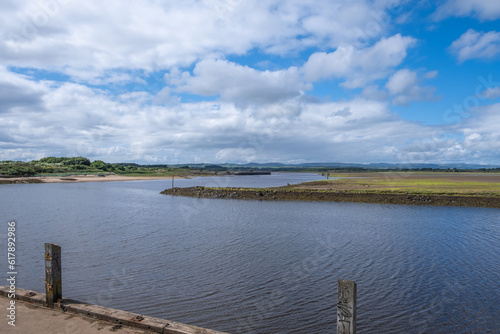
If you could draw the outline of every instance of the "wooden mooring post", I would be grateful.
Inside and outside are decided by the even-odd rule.
[[[55,244],[45,243],[45,275],[46,295],[46,299],[47,307],[53,308],[58,301],[62,299],[62,289],[61,266],[61,247]]]
[[[356,334],[356,308],[357,290],[357,286],[355,282],[346,280],[338,279],[338,292],[337,315],[337,334]]]

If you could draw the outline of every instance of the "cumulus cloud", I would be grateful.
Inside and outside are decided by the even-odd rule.
[[[406,69],[402,69],[397,72],[390,77],[386,85],[387,88],[392,95],[396,95],[400,94],[409,90],[417,84],[417,73]]]
[[[436,88],[431,86],[423,86],[419,85],[419,81],[420,81],[416,72],[406,69],[402,69],[393,74],[386,83],[386,88],[393,97],[392,103],[396,105],[407,105],[411,101],[428,101],[436,99],[434,95]],[[437,74],[428,71],[423,77],[428,77],[428,73],[432,73],[431,77]]]
[[[465,138],[463,142],[459,144],[466,150],[465,156],[473,156],[479,160],[487,162],[494,163],[498,161],[498,156],[500,152],[500,134],[496,125],[498,125],[500,121],[500,104],[494,104],[492,105],[480,107],[473,111],[473,115],[465,121],[460,130]]]
[[[394,68],[401,64],[406,57],[407,53],[407,49],[414,45],[416,40],[410,37],[405,37],[398,34],[388,38],[383,38],[372,46],[358,50],[351,46],[342,46],[332,53],[319,52],[312,54],[303,68],[307,80],[314,81],[335,77],[345,79],[342,85],[348,88],[353,88],[362,87],[375,80],[384,78],[388,76]]]
[[[387,101],[388,97],[388,94],[386,90],[381,89],[380,90],[378,85],[370,85],[366,87],[363,90],[361,95],[365,98],[369,100],[383,101]]]
[[[500,2],[489,0],[447,0],[437,8],[432,17],[436,20],[441,20],[451,16],[461,17],[472,16],[481,20],[494,20],[500,18]]]
[[[482,94],[485,98],[492,100],[496,99],[500,97],[500,87],[496,86],[495,87],[491,87],[486,89]]]
[[[432,71],[430,71],[425,73],[424,76],[425,79],[432,79],[436,77],[437,77],[438,73],[438,71],[436,70]]]
[[[188,92],[194,94],[205,96],[219,96],[226,101],[231,101],[238,104],[261,103],[272,103],[299,96],[303,94],[304,90],[311,89],[310,85],[304,83],[299,71],[295,66],[285,70],[271,71],[259,71],[246,66],[239,65],[225,60],[205,60],[196,64],[192,76],[188,73],[179,74],[177,76],[169,76],[170,82],[177,85],[176,91],[181,92]]]
[[[164,70],[176,66],[181,67],[188,66],[210,54],[226,54],[240,55],[256,48],[268,54],[290,54],[312,47],[324,47],[335,48],[344,43],[351,43],[365,33],[367,22],[376,21],[388,4],[375,6],[366,0],[318,0],[299,1],[265,0],[261,1],[219,0],[154,1],[150,0],[128,3],[125,7],[120,0],[101,1],[90,0],[83,3],[63,0],[42,1],[34,0],[21,1],[5,0],[2,4],[3,19],[0,23],[0,61],[11,66],[28,67],[66,73],[76,79],[84,81],[96,78],[107,81],[128,79],[121,73],[118,77],[109,71],[125,69],[152,71]],[[389,27],[384,21],[379,27],[376,35],[369,36],[368,40],[382,36]]]
[[[2,130],[0,159],[40,158],[46,155],[83,155],[93,159],[101,159],[107,161],[145,161],[171,163],[197,162],[244,162],[249,160],[289,162],[300,159],[320,161],[345,161],[364,162],[394,159],[394,153],[380,153],[380,148],[395,142],[405,143],[417,134],[432,137],[436,130],[401,120],[390,112],[385,102],[359,98],[338,102],[311,102],[294,96],[278,102],[241,107],[227,101],[181,103],[169,105],[154,105],[149,102],[156,97],[147,93],[129,93],[119,96],[114,96],[103,91],[80,84],[67,83],[60,85],[48,85],[41,98],[45,112],[13,110],[0,115]],[[26,80],[19,74],[10,74],[21,80]]]
[[[495,150],[498,107],[485,108],[454,127],[431,127],[407,121],[390,111],[390,103],[399,104],[434,99],[434,89],[422,83],[437,76],[437,71],[422,73],[400,68],[417,39],[399,34],[391,35],[392,19],[385,11],[396,1],[340,0],[204,0],[164,1],[148,0],[123,5],[119,0],[78,2],[62,0],[4,0],[2,4],[3,19],[0,23],[0,62],[6,67],[0,67],[0,159],[36,159],[50,155],[80,155],[112,162],[128,161],[161,163],[279,161],[409,162],[427,158],[465,160],[488,152],[474,151],[482,148]],[[456,41],[450,50],[465,60],[478,56],[491,59],[497,52],[497,32],[481,33],[470,31]],[[352,91],[339,100],[316,97],[312,86],[319,81],[333,79]],[[486,99],[499,98],[495,83],[482,94]],[[305,52],[313,54],[305,61]],[[261,71],[256,64],[265,64]],[[494,144],[484,146],[486,140]]]
[[[449,49],[451,53],[455,54],[460,63],[470,59],[490,59],[496,57],[500,52],[500,32],[492,31],[486,33],[484,32],[478,32],[473,29],[470,29],[459,37],[460,38],[453,42]]]
[[[0,159],[37,159],[49,155],[82,155],[111,162],[130,161],[164,163],[208,162],[291,161],[338,161],[367,162],[382,161],[408,164],[432,160],[470,161],[471,156],[494,160],[493,156],[500,146],[497,128],[500,104],[477,109],[474,116],[467,119],[458,127],[446,129],[422,125],[406,121],[391,112],[386,101],[359,97],[335,102],[314,102],[294,97],[279,102],[241,107],[227,101],[180,103],[169,105],[156,105],[149,103],[156,97],[148,93],[128,93],[117,96],[79,84],[66,83],[61,85],[46,84],[40,98],[44,111],[14,109],[0,115],[1,132],[0,143]],[[417,81],[408,79],[399,86],[387,87],[394,93],[403,94]],[[450,132],[463,135],[464,140],[446,138],[446,134]],[[22,75],[11,73],[14,79],[31,81]],[[413,74],[401,72],[411,79]]]
[[[29,110],[44,111],[43,100],[44,93],[48,91],[48,85],[45,83],[36,83],[29,76],[16,74],[11,72],[4,67],[0,67],[0,114],[12,111],[20,111]]]
[[[471,117],[464,119],[462,123],[452,129],[451,128],[443,129],[442,135],[424,139],[424,137],[417,139],[409,145],[399,148],[397,152],[398,156],[402,159],[417,162],[425,162],[432,161],[445,163],[450,161],[470,163],[473,162],[480,162],[490,164],[498,164],[498,156],[500,152],[500,136],[497,125],[500,120],[500,104],[479,107],[472,111]]]

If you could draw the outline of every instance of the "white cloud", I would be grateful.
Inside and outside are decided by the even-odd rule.
[[[402,93],[410,89],[417,84],[417,73],[406,69],[402,69],[397,72],[390,77],[386,85],[387,88],[392,95],[397,95]]]
[[[500,2],[493,0],[448,0],[438,7],[436,11],[432,16],[435,20],[441,20],[451,16],[461,17],[472,16],[481,20],[494,20],[500,18]]]
[[[466,152],[465,156],[475,156],[478,160],[493,163],[498,163],[498,157],[500,153],[500,134],[498,131],[498,125],[500,121],[500,104],[495,104],[478,108],[473,113],[473,117],[468,118],[461,127],[460,131],[462,132],[465,138],[464,142],[461,144]]]
[[[291,97],[279,102],[239,107],[233,103],[224,101],[212,102],[181,103],[164,106],[153,105],[149,102],[156,97],[146,93],[130,93],[115,97],[105,92],[78,84],[67,83],[60,85],[47,85],[40,98],[44,112],[14,110],[0,115],[0,124],[2,136],[0,143],[0,159],[38,158],[49,155],[80,155],[112,162],[125,161],[152,161],[168,163],[200,161],[209,162],[240,161],[294,161],[301,159],[308,161],[348,161],[361,162],[394,160],[395,153],[380,153],[379,149],[392,143],[404,143],[418,136],[435,136],[436,130],[401,120],[391,113],[384,102],[360,98],[336,102],[310,102],[297,97]],[[17,74],[9,74],[20,80],[29,80]]]
[[[148,0],[123,4],[119,0],[77,2],[64,0],[3,0],[2,6],[3,19],[0,23],[0,73],[0,159],[35,159],[50,155],[82,155],[111,162],[125,161],[175,163],[197,162],[298,161],[407,162],[446,158],[467,161],[477,156],[497,161],[499,140],[496,131],[498,107],[484,108],[458,125],[442,128],[405,121],[389,109],[390,102],[397,104],[434,99],[434,89],[422,83],[437,76],[437,70],[423,73],[400,69],[416,39],[398,34],[391,36],[392,18],[383,11],[397,2],[387,0],[208,0],[164,1]],[[463,61],[476,57],[491,58],[498,54],[498,32],[480,33],[470,30],[449,48]],[[362,94],[353,90],[336,102],[305,95],[315,82],[324,79],[337,79],[345,88],[363,88]],[[484,98],[498,99],[499,89],[493,85],[483,93]],[[264,65],[262,70],[238,64],[238,60]],[[190,93],[194,102],[182,102],[181,98]],[[303,52],[314,52],[304,64]],[[486,17],[476,6],[471,12]],[[38,80],[50,77],[60,81]],[[451,131],[453,140],[446,136]]]
[[[334,102],[311,102],[294,96],[278,103],[240,107],[225,101],[212,102],[180,103],[166,106],[150,105],[155,96],[145,93],[129,93],[116,97],[101,91],[78,84],[59,85],[44,83],[33,106],[41,106],[43,113],[36,108],[12,109],[6,113],[0,113],[0,160],[15,159],[36,159],[50,155],[82,155],[111,162],[128,161],[166,163],[204,162],[293,161],[397,162],[405,164],[429,161],[460,161],[469,162],[472,157],[488,162],[498,162],[500,143],[497,126],[500,121],[500,104],[479,108],[456,129],[425,126],[403,120],[392,113],[385,101],[360,98]],[[394,93],[403,94],[419,79],[407,72],[401,83],[402,91],[398,86],[386,88]],[[30,77],[4,72],[24,87],[34,84]],[[447,131],[465,136],[463,140],[446,138]]]
[[[257,153],[255,148],[227,148],[221,150],[217,152],[215,156],[215,160],[219,162],[238,161],[245,162],[247,163],[256,161],[258,158]]]
[[[311,13],[302,19],[304,30],[311,35],[310,41],[316,43],[326,43],[326,46],[335,48],[345,43],[352,44],[364,44],[374,38],[378,38],[384,35],[389,26],[390,17],[383,11],[392,4],[387,3],[383,4],[379,3],[371,4],[367,1],[362,0],[340,1],[334,2],[326,0],[320,1],[294,1],[308,4],[300,10]]]
[[[496,57],[500,52],[500,32],[492,31],[486,33],[482,32],[478,32],[473,29],[470,29],[459,37],[460,38],[453,42],[449,49],[454,54],[458,57],[459,62],[463,62],[470,59],[490,59]]]
[[[482,94],[482,96],[483,96],[491,100],[492,100],[496,99],[500,97],[500,87],[496,86],[495,87],[491,87],[486,89]]]
[[[363,97],[369,100],[383,101],[387,101],[388,95],[387,91],[379,89],[380,88],[376,85],[369,85],[363,89],[362,94]]]
[[[430,161],[439,162],[455,162],[474,163],[499,164],[498,158],[500,151],[500,136],[497,125],[500,121],[500,103],[487,106],[483,106],[472,111],[473,115],[462,122],[447,134],[429,139],[422,138],[415,140],[412,144],[402,148],[399,148],[398,153],[401,159],[411,160],[415,162],[426,162]]]
[[[39,83],[34,82],[29,76],[16,74],[9,71],[0,65],[0,114],[12,111],[16,111],[18,112],[27,110],[40,112],[44,110],[43,101],[43,96],[49,89],[48,84],[43,82]]]
[[[205,96],[215,96],[220,95],[223,100],[227,101],[231,101],[238,104],[261,103],[272,103],[299,96],[303,93],[304,90],[311,89],[310,85],[304,83],[297,67],[291,67],[287,70],[271,71],[260,71],[224,60],[205,60],[196,64],[191,77],[188,73],[178,74],[179,77],[169,77],[170,81],[177,85],[176,91],[181,92],[188,92],[194,94]]]
[[[398,105],[407,105],[411,101],[429,101],[435,99],[434,94],[437,88],[430,86],[420,86],[418,76],[416,72],[406,69],[402,69],[392,75],[386,84],[386,87],[391,95],[393,95],[393,104]],[[423,76],[428,78],[427,74],[432,72],[428,72]]]
[[[329,53],[322,52],[314,53],[303,67],[306,79],[313,81],[334,77],[339,78],[343,78],[346,80],[342,85],[348,88],[353,88],[362,87],[375,80],[387,77],[395,67],[401,64],[406,57],[407,53],[407,49],[415,44],[416,40],[410,37],[405,37],[397,34],[388,38],[383,38],[372,46],[358,50],[351,46],[345,46],[339,47],[336,51]]]
[[[370,22],[380,22],[377,34],[367,38],[370,40],[384,35],[389,26],[388,22],[377,18],[387,5],[374,5],[364,0],[310,0],[306,1],[256,0],[208,0],[164,1],[146,0],[124,4],[118,0],[77,2],[64,0],[41,1],[35,0],[17,1],[5,0],[1,3],[3,18],[0,24],[0,61],[11,66],[28,67],[66,73],[81,81],[90,80],[94,77],[109,81],[126,79],[121,72],[121,77],[113,77],[109,70],[138,70],[155,71],[168,69],[175,66],[181,67],[188,66],[210,54],[216,55],[225,54],[241,55],[255,48],[269,54],[290,54],[312,47],[322,47],[335,48],[344,43],[352,44],[361,35],[366,35],[366,25]]]
[[[427,79],[432,79],[436,77],[437,77],[438,73],[438,71],[434,70],[436,71],[430,71],[424,74],[424,78]]]

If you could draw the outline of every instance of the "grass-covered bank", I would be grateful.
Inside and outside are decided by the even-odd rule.
[[[500,196],[500,173],[450,173],[428,172],[408,172],[390,173],[380,172],[373,173],[330,174],[330,177],[338,177],[340,178],[310,182],[295,186],[290,186],[289,188],[326,190],[338,190],[347,191],[415,194],[458,195],[477,195]]]

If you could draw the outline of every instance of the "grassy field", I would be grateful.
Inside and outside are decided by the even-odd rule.
[[[330,177],[341,177],[338,179],[331,179],[311,182],[289,187],[293,189],[310,189],[339,191],[381,193],[433,194],[454,195],[477,195],[500,196],[500,173],[476,174],[472,173],[396,173],[330,174]]]

